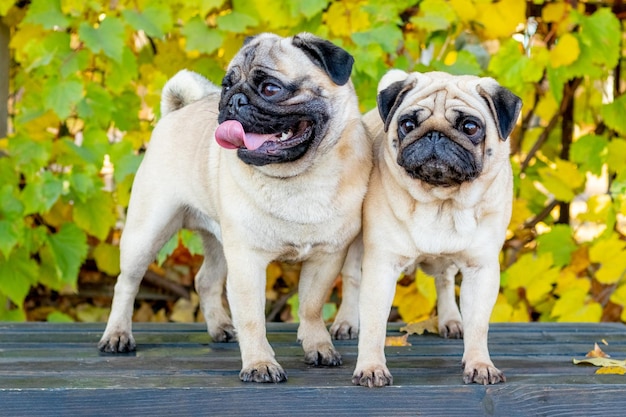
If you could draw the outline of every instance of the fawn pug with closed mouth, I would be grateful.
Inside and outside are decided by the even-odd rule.
[[[198,74],[184,70],[168,81],[163,91],[161,121],[156,125],[147,151],[135,179],[121,243],[121,271],[117,282],[110,316],[98,349],[113,353],[135,350],[135,342],[131,332],[133,303],[144,272],[164,243],[181,227],[197,230],[203,241],[205,260],[195,279],[209,333],[218,342],[238,338],[242,360],[242,381],[279,382],[286,380],[286,374],[276,359],[266,336],[264,311],[266,266],[272,261],[302,262],[299,289],[300,302],[298,335],[307,364],[335,366],[342,363],[320,313],[328,292],[341,269],[348,247],[360,231],[362,203],[372,163],[371,144],[362,121],[354,89],[350,80],[353,58],[344,50],[321,38],[304,33],[288,38],[264,33],[248,39],[229,65],[220,89]],[[343,305],[331,330],[337,338],[355,337],[358,322],[356,301]],[[232,322],[221,301],[225,279]]]
[[[491,361],[487,345],[489,318],[499,290],[499,255],[510,219],[513,193],[508,139],[521,109],[521,100],[491,78],[452,75],[439,72],[413,74],[393,69],[380,80],[377,97],[378,111],[373,110],[363,117],[374,138],[374,167],[363,207],[363,272],[360,296],[360,333],[358,358],[353,377],[353,384],[376,387],[392,384],[392,377],[385,363],[384,346],[387,319],[393,298],[396,280],[403,270],[419,267],[436,278],[440,334],[449,337],[464,337],[463,377],[464,383],[494,384],[506,379]],[[459,270],[462,274],[460,313],[455,300],[454,280]]]

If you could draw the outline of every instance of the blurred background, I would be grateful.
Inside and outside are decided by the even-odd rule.
[[[522,115],[511,139],[515,182],[513,215],[501,257],[501,291],[491,321],[626,321],[626,101],[623,69],[626,7],[622,1],[421,0],[306,0],[47,0],[0,1],[0,321],[106,321],[115,280],[119,270],[119,242],[132,182],[159,115],[160,91],[167,79],[184,67],[199,72],[219,85],[227,64],[247,36],[268,31],[288,36],[305,30],[328,39],[350,52],[356,58],[352,78],[364,112],[374,108],[377,82],[389,68],[492,76],[523,99]],[[192,280],[202,261],[199,238],[184,229],[163,248],[145,276],[136,304],[135,321],[202,321]],[[272,263],[267,267],[267,320],[272,321],[297,321],[299,265]],[[436,295],[433,278],[419,272],[414,276],[399,277],[391,320],[418,321],[435,315]],[[332,320],[342,296],[339,276],[323,312],[326,320]]]

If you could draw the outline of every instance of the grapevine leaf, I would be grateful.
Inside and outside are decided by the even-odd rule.
[[[182,30],[182,34],[186,37],[186,51],[198,51],[202,53],[210,54],[217,50],[220,47],[224,40],[224,36],[220,30],[209,28],[202,18],[196,16],[189,21]]]
[[[3,258],[0,257],[0,292],[10,298],[12,302],[21,308],[31,286],[37,282],[39,269],[37,263],[32,259],[27,251],[21,248],[16,248],[9,257]]]
[[[100,192],[85,201],[75,201],[74,208],[74,220],[77,226],[100,240],[104,240],[108,236],[110,229],[114,226],[116,219],[113,209],[113,200],[111,194],[106,192]]]
[[[23,230],[22,232],[23,223],[6,220],[0,220],[0,252],[5,256],[3,257],[8,258],[10,254],[13,249],[20,241],[23,236]]]
[[[107,56],[117,62],[121,62],[123,51],[125,47],[125,35],[123,23],[116,17],[109,16],[102,21],[98,27],[94,27],[87,22],[83,22],[79,25],[78,34],[87,47],[95,54],[102,52]]]
[[[540,255],[551,252],[554,265],[559,266],[564,266],[570,263],[572,254],[577,248],[576,242],[574,241],[572,231],[570,225],[556,225],[548,232],[537,237],[538,248],[537,253]]]
[[[118,275],[120,272],[120,253],[119,246],[112,245],[107,243],[102,242],[93,249],[93,256],[98,269],[109,275],[114,276]]]
[[[226,32],[240,33],[244,33],[247,28],[256,26],[258,23],[257,19],[244,13],[234,11],[224,15],[219,16],[217,19],[217,24],[218,28]]]
[[[88,251],[87,238],[84,232],[72,223],[66,223],[57,233],[51,234],[48,238],[48,243],[55,261],[58,276],[62,282],[72,285],[76,285],[79,269],[86,257]]]
[[[626,118],[623,116],[626,115],[626,95],[621,95],[612,102],[604,105],[601,107],[600,112],[607,126],[616,131],[622,136],[626,136]]]
[[[570,154],[571,160],[579,164],[581,170],[590,172],[596,176],[600,176],[602,172],[602,168],[606,162],[608,152],[607,151],[608,141],[604,136],[590,135],[584,135],[572,144]]]
[[[124,10],[122,14],[128,23],[136,30],[143,30],[149,37],[163,38],[167,32],[171,30],[173,23],[171,13],[169,8],[162,5],[158,6],[154,5],[149,5],[140,12],[133,10]]]
[[[83,83],[77,80],[60,80],[55,78],[51,78],[44,87],[44,104],[45,108],[53,111],[58,115],[60,119],[66,119],[71,113],[75,105],[82,99],[83,93]]]
[[[56,27],[64,28],[67,27],[70,21],[63,13],[61,9],[61,0],[32,0],[28,8],[27,13],[24,19],[24,22],[38,24],[42,25],[46,29],[52,29]]]

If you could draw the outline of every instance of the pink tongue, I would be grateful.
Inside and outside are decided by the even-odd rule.
[[[219,145],[227,149],[236,149],[244,147],[250,150],[257,150],[264,142],[271,140],[275,140],[275,135],[269,134],[264,135],[245,132],[241,123],[235,120],[227,120],[218,126],[215,132],[215,138]]]

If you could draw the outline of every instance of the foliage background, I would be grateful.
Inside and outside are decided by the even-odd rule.
[[[0,140],[0,320],[104,320],[109,310],[112,283],[119,270],[119,238],[133,178],[159,113],[160,88],[181,68],[195,69],[219,85],[227,64],[247,36],[268,30],[286,36],[306,30],[331,40],[355,55],[353,78],[364,112],[374,107],[377,81],[391,67],[414,71],[439,70],[459,74],[491,75],[524,99],[522,118],[512,137],[512,162],[516,176],[514,212],[502,254],[501,292],[492,319],[496,321],[626,321],[626,102],[623,63],[625,9],[620,2],[441,0],[307,0],[49,0],[15,1],[0,0],[0,21],[10,29],[10,134]],[[136,320],[199,320],[196,296],[191,292],[193,276],[200,263],[200,246],[193,234],[184,231],[167,245],[145,277]],[[416,320],[431,316],[437,299],[432,278],[421,273],[399,280],[393,319]],[[294,320],[298,265],[270,264],[267,273],[268,320]],[[339,279],[327,305],[326,317],[331,319],[341,295]]]

